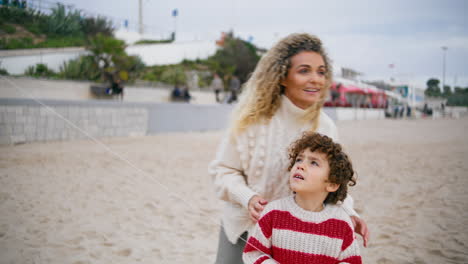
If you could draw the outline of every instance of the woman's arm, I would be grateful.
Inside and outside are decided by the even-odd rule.
[[[233,139],[228,132],[224,137],[218,148],[218,151],[215,159],[210,164],[208,170],[213,179],[216,194],[222,200],[239,204],[248,209],[249,200],[257,193],[247,186],[247,180],[241,164],[241,154],[237,148],[235,142],[239,138]]]
[[[344,200],[342,204],[342,206],[346,213],[350,216],[354,216],[359,217],[359,216],[355,210],[354,209],[354,201],[352,197],[348,194]]]

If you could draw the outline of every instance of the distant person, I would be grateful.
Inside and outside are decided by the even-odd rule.
[[[399,105],[395,105],[394,107],[394,111],[393,116],[395,119],[398,118],[399,114]]]
[[[122,81],[120,79],[116,78],[114,78],[114,80],[111,85],[112,93],[114,95],[119,95],[120,99],[123,100],[123,93],[124,87],[123,89]]]
[[[240,91],[240,81],[237,76],[233,75],[230,81],[229,86],[230,93],[230,97],[228,101],[229,105],[230,104],[234,102],[237,102],[238,98],[238,95]]]
[[[423,109],[423,114],[424,114],[428,116],[432,116],[432,109],[427,105],[429,104],[425,103]]]
[[[404,114],[405,107],[402,105],[399,107],[399,117],[402,118],[403,118]]]
[[[173,89],[171,93],[171,95],[172,99],[178,100],[177,99],[181,98],[182,94],[182,92],[178,85],[179,84],[176,84]]]
[[[105,71],[104,74],[104,78],[109,82],[108,87],[106,90],[106,94],[111,95],[119,95],[120,99],[123,100],[123,92],[124,88],[122,82],[122,81],[119,77],[117,72],[113,72]]]
[[[289,148],[289,185],[293,194],[287,197],[272,202],[265,206],[261,216],[248,240],[243,253],[244,264],[265,263],[279,263],[283,264],[304,263],[345,263],[358,264],[362,263],[359,250],[359,246],[354,236],[353,226],[351,218],[337,203],[341,202],[347,197],[348,185],[354,186],[356,182],[351,161],[343,151],[341,146],[325,135],[307,132]],[[327,236],[331,239],[323,239]]]
[[[335,88],[336,89],[331,89],[331,97],[333,106],[338,106],[339,104],[340,90],[342,86],[342,84],[340,83],[338,83]]]
[[[182,91],[182,97],[184,101],[189,102],[191,100],[192,96],[190,95],[189,88],[186,86],[185,85]]]
[[[211,85],[214,91],[215,95],[216,102],[221,102],[221,98],[220,97],[221,91],[224,90],[223,82],[222,80],[216,72],[214,75],[214,77]]]
[[[411,114],[412,109],[410,105],[408,103],[406,106],[406,115],[407,117],[411,117],[411,116],[412,112]]]
[[[428,113],[428,104],[426,103],[424,103],[423,109],[423,113],[426,114]]]

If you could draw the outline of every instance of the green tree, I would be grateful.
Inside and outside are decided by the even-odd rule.
[[[126,81],[137,76],[137,73],[145,67],[141,59],[136,56],[128,56],[125,51],[126,46],[124,41],[116,39],[110,36],[106,36],[99,32],[98,34],[90,38],[86,47],[91,53],[95,68],[98,69],[102,77],[107,73],[114,74],[118,73],[121,80]]]
[[[441,96],[441,92],[439,86],[440,81],[438,79],[432,78],[427,81],[427,87],[425,91],[425,95],[429,97],[439,97]]]
[[[34,66],[30,66],[26,69],[25,74],[26,75],[37,77],[55,77],[56,75],[56,73],[52,70],[48,68],[46,64],[39,63]]]
[[[125,50],[126,46],[124,41],[116,39],[112,37],[106,36],[100,33],[95,36],[89,38],[86,48],[88,50],[92,53],[95,62],[100,68],[105,69],[114,66],[115,62],[119,61],[119,58],[126,56]]]
[[[447,105],[452,106],[464,106],[468,107],[468,87],[463,88],[461,87],[455,87],[454,92],[454,93],[447,97]]]
[[[64,62],[60,68],[59,77],[64,79],[87,80],[97,80],[101,77],[101,73],[98,67],[94,61],[93,56],[90,55],[86,56],[81,56],[78,58]]]
[[[443,91],[444,89],[443,93],[443,97],[446,97],[447,98],[452,95],[451,87],[446,85],[445,84]]]
[[[208,59],[207,63],[211,70],[218,73],[223,76],[234,74],[240,78],[241,82],[245,82],[253,71],[260,58],[257,54],[257,48],[252,44],[235,37],[232,32],[226,35],[224,42],[224,46]]]

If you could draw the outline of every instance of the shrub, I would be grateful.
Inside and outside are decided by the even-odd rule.
[[[25,72],[25,76],[26,75],[37,77],[55,77],[56,75],[56,73],[52,70],[47,67],[47,65],[40,63],[33,66],[29,66]]]
[[[80,56],[79,58],[65,62],[60,68],[59,77],[67,79],[77,79],[96,80],[100,78],[101,72],[96,66],[93,60],[93,56]]]
[[[48,20],[48,33],[52,35],[57,35],[61,36],[68,35],[82,35],[81,28],[80,19],[81,21],[81,16],[80,11],[75,10],[73,11],[70,10],[67,12],[64,5],[58,2],[56,7],[52,9],[52,13]]]
[[[6,69],[2,68],[0,68],[0,75],[9,75],[8,71]]]
[[[86,18],[81,20],[80,23],[82,30],[87,36],[93,36],[98,34],[99,33],[106,36],[113,36],[114,29],[112,25],[112,22],[108,20],[104,17],[98,17],[88,17]]]
[[[144,44],[156,44],[167,43],[171,43],[174,41],[171,39],[168,39],[164,40],[140,40],[134,43],[135,45]]]
[[[160,81],[166,83],[175,85],[176,84],[185,84],[187,80],[186,79],[186,75],[184,70],[183,67],[182,67],[178,65],[174,65],[176,66],[171,66],[166,69],[161,75],[160,77]]]

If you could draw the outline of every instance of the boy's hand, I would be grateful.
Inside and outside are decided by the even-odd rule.
[[[365,222],[365,221],[360,218],[356,216],[351,216],[351,220],[352,220],[355,232],[362,236],[363,238],[363,243],[364,247],[367,247],[367,243],[369,239],[369,231]]]
[[[264,206],[269,202],[258,195],[254,195],[249,201],[248,206],[249,215],[252,221],[255,223],[259,220],[261,212],[264,210]]]

